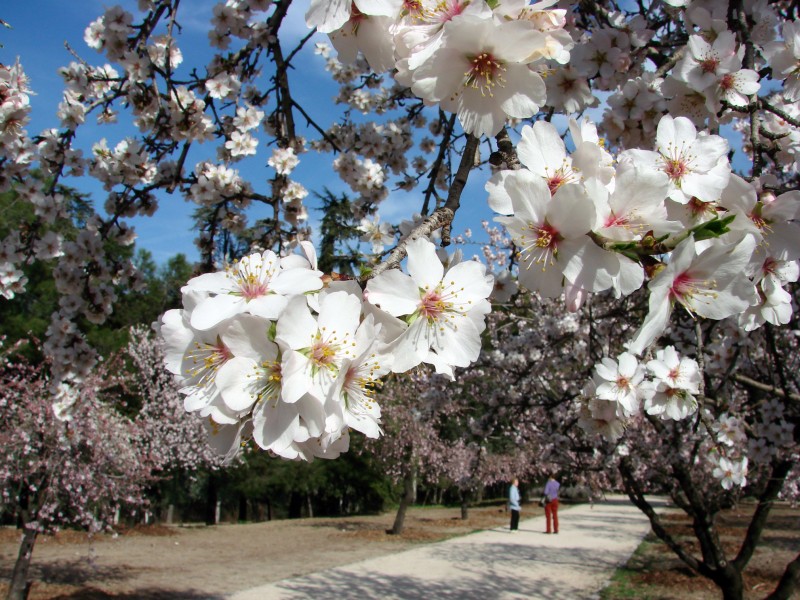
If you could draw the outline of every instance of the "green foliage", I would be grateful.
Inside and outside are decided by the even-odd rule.
[[[28,281],[25,294],[18,295],[11,299],[0,298],[0,336],[6,336],[11,343],[21,339],[43,340],[53,312],[57,310],[57,294],[54,281],[52,266],[44,261],[33,261],[23,265],[22,269]],[[64,186],[59,186],[58,192],[65,196],[67,211],[71,219],[58,221],[51,227],[36,216],[30,202],[20,200],[18,193],[13,190],[0,194],[0,238],[5,238],[14,231],[18,232],[21,240],[25,240],[31,232],[39,230],[54,230],[68,240],[73,240],[92,212],[90,203],[86,196]],[[29,360],[39,361],[41,357],[38,346],[28,345],[20,351]]]
[[[244,462],[227,473],[227,482],[220,486],[223,495],[222,499],[229,507],[241,497],[254,504],[271,504],[274,508],[273,516],[294,518],[308,515],[309,502],[315,516],[329,516],[347,514],[380,512],[392,499],[392,484],[382,472],[371,454],[360,452],[361,439],[356,433],[351,439],[352,449],[333,461],[317,460],[311,463],[281,460],[260,451],[247,453]]]
[[[323,205],[318,209],[323,215],[320,226],[321,239],[320,244],[319,269],[326,273],[337,273],[352,277],[360,273],[363,260],[362,256],[357,247],[352,245],[352,240],[356,239],[356,245],[360,233],[356,219],[353,214],[351,203],[345,193],[338,197],[332,192],[326,188],[323,194],[316,194]]]
[[[730,215],[721,219],[717,217],[699,225],[691,230],[694,236],[695,241],[699,241],[709,239],[716,238],[730,231],[729,226],[735,218],[735,215]]]
[[[193,274],[193,267],[182,254],[174,256],[160,269],[147,250],[139,250],[133,261],[144,276],[144,289],[136,291],[122,288],[116,290],[118,301],[111,316],[101,325],[94,325],[81,319],[79,325],[86,334],[89,341],[104,357],[120,349],[128,342],[128,327],[137,324],[148,324],[158,319],[159,315],[169,309],[181,307],[180,289]],[[48,261],[37,260],[21,266],[27,279],[26,292],[9,300],[0,298],[0,335],[6,336],[11,343],[21,339],[43,340],[52,314],[58,310],[58,296],[54,281],[52,264]],[[54,230],[69,241],[75,239],[93,213],[91,202],[87,196],[65,186],[59,186],[58,191],[64,196],[69,218],[57,220],[55,224],[49,225],[36,216],[30,202],[22,202],[15,190],[0,194],[0,237],[5,237],[12,231],[18,231],[23,241],[30,231]],[[106,249],[112,260],[127,260],[135,250],[130,247],[115,246]],[[39,361],[41,357],[39,347],[29,344],[20,351],[30,360]]]
[[[166,264],[159,268],[154,261],[149,251],[140,249],[135,256],[134,263],[144,276],[144,288],[138,291],[117,289],[118,298],[114,311],[102,325],[87,325],[84,329],[90,342],[102,355],[107,356],[123,347],[128,341],[128,330],[132,325],[141,324],[148,325],[158,320],[159,316],[169,309],[181,307],[181,288],[193,275],[193,268],[184,255],[179,254],[169,259]]]

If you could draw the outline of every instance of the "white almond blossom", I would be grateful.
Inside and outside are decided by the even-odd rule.
[[[485,265],[476,261],[459,262],[446,270],[437,256],[434,244],[422,237],[407,243],[407,274],[395,269],[382,273],[368,282],[365,294],[367,300],[392,316],[405,318],[408,328],[391,346],[394,361],[392,367],[393,372],[404,372],[423,362],[433,364],[438,372],[452,376],[452,367],[468,365],[477,358],[481,347],[480,334],[485,326],[484,317],[492,310],[487,299],[493,288],[493,277],[486,273]]]
[[[747,457],[743,457],[741,460],[736,460],[730,459],[724,456],[719,456],[712,473],[715,478],[719,479],[721,484],[724,489],[729,490],[735,486],[740,487],[744,487],[747,481],[746,479],[748,463]]]
[[[717,83],[720,78],[725,75],[741,69],[741,52],[737,53],[735,34],[727,30],[722,32],[710,43],[698,34],[689,36],[686,53],[674,71],[674,77],[686,83],[697,92],[703,92]]]
[[[678,245],[671,255],[668,263],[653,279],[648,286],[650,294],[648,315],[628,346],[630,352],[639,355],[663,333],[669,322],[674,302],[682,305],[692,314],[719,320],[743,312],[755,300],[755,287],[744,275],[755,245],[754,237],[747,235],[736,245],[726,245],[719,242],[700,254],[696,254],[696,244],[693,237],[689,237]]]
[[[777,79],[784,79],[784,85],[783,95],[786,102],[794,102],[800,99],[800,21],[786,21],[782,29],[783,42],[772,42],[765,47],[764,52],[772,67],[772,78]]]
[[[560,186],[569,183],[577,183],[581,181],[581,175],[572,168],[572,159],[567,155],[564,143],[554,125],[546,121],[538,121],[531,126],[526,126],[522,129],[520,142],[517,147],[517,152],[520,162],[532,172],[544,178],[552,196]]]
[[[402,83],[410,85],[409,70],[413,71],[426,61],[441,45],[445,25],[455,18],[464,15],[484,19],[492,19],[492,11],[484,0],[420,0],[416,6],[411,2],[406,3],[403,18],[398,26],[395,38],[397,52],[400,57],[398,63],[399,79]]]
[[[294,296],[278,321],[276,329],[276,341],[285,349],[282,360],[282,399],[286,402],[293,403],[308,393],[323,403],[331,387],[338,376],[343,360],[356,358],[356,347],[355,334],[360,322],[361,298],[343,291],[326,294],[319,302],[319,313],[315,318],[304,296]]]
[[[694,395],[699,393],[699,387],[702,377],[697,362],[687,357],[681,357],[672,345],[657,351],[655,359],[648,361],[647,368],[655,379],[645,401],[645,409],[647,413],[675,420],[682,420],[697,410],[697,401]]]
[[[368,15],[361,12],[354,6],[349,19],[340,29],[330,33],[330,39],[338,54],[338,59],[344,64],[356,64],[359,52],[363,54],[371,69],[377,74],[392,69],[395,63],[393,37],[394,19],[384,16]]]
[[[465,132],[478,136],[498,134],[508,117],[525,118],[533,116],[545,102],[546,87],[542,78],[528,67],[545,42],[545,35],[529,28],[525,23],[518,21],[497,23],[492,20],[461,15],[458,19],[453,19],[445,28],[441,46],[413,74],[412,91],[425,100],[439,103],[442,109],[456,113]]]
[[[632,415],[638,411],[639,403],[639,393],[638,386],[644,380],[645,370],[639,363],[635,356],[629,353],[621,353],[615,361],[609,357],[604,357],[600,363],[595,364],[595,379],[596,389],[595,394],[598,399],[619,403],[626,415]]]
[[[289,147],[285,148],[278,148],[274,149],[271,157],[267,160],[267,164],[275,169],[276,172],[280,175],[288,175],[299,164],[299,160],[297,157],[293,148]]]
[[[373,253],[378,254],[383,252],[385,247],[391,245],[394,241],[394,236],[389,223],[381,222],[377,215],[372,219],[362,218],[358,228],[363,234],[360,239],[371,244]]]
[[[757,93],[761,87],[758,73],[750,69],[742,69],[721,76],[712,89],[713,94],[708,97],[707,106],[711,112],[719,112],[722,102],[740,108],[746,107],[751,101],[750,97]]]
[[[504,193],[511,199],[513,216],[494,218],[504,224],[513,237],[520,256],[519,280],[522,285],[547,297],[558,297],[564,289],[564,280],[575,286],[594,292],[610,288],[619,272],[619,262],[612,253],[602,250],[587,235],[596,224],[596,208],[583,187],[576,184],[561,184],[552,198],[547,184],[544,179],[526,170],[520,170],[508,174],[503,181]],[[495,193],[490,189],[490,197]]]
[[[662,171],[668,175],[670,180],[670,188],[669,197],[682,204],[686,204],[694,197],[705,202],[718,200],[729,179],[731,170],[727,157],[728,142],[718,135],[698,134],[694,125],[688,118],[665,115],[660,120],[657,128],[656,145],[657,151],[627,150],[620,155],[620,163],[629,163]]]
[[[192,327],[202,330],[211,328],[226,319],[240,313],[247,313],[269,319],[276,319],[288,303],[288,296],[317,290],[322,287],[321,272],[311,269],[305,259],[298,265],[299,256],[279,258],[270,249],[260,254],[252,254],[243,258],[224,271],[204,274],[190,280],[183,290],[204,292],[208,294],[192,311],[191,322]]]
[[[382,353],[379,348],[382,344],[379,338],[373,315],[368,315],[355,334],[355,345],[352,358],[343,359],[336,381],[330,388],[326,402],[328,416],[328,429],[332,431],[342,431],[348,427],[356,430],[371,438],[377,438],[381,434],[380,423],[381,410],[375,397],[379,384],[380,378],[391,370],[391,357]]]
[[[309,8],[305,15],[308,28],[315,28],[322,33],[330,33],[339,29],[350,20],[354,10],[365,15],[377,15],[394,17],[399,15],[403,2],[401,0],[311,0]]]

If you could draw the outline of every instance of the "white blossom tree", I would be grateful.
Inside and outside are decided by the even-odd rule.
[[[247,441],[286,458],[335,457],[347,449],[350,428],[374,437],[380,433],[379,380],[425,363],[451,379],[479,358],[492,288],[509,287],[514,276],[544,314],[547,299],[560,299],[562,314],[598,306],[618,319],[602,340],[590,318],[580,372],[591,376],[582,400],[572,402],[584,426],[614,441],[632,437],[626,455],[647,454],[647,444],[634,444],[634,423],[655,428],[662,438],[677,440],[685,426],[698,438],[691,451],[716,460],[700,467],[674,448],[658,455],[677,491],[689,495],[693,468],[716,479],[725,499],[754,484],[751,471],[758,457],[769,456],[770,483],[759,493],[758,519],[766,518],[773,498],[796,487],[788,466],[797,454],[796,382],[792,379],[793,332],[800,215],[797,3],[781,0],[654,0],[635,3],[498,0],[312,2],[228,0],[214,6],[208,39],[215,55],[203,65],[186,65],[180,33],[186,7],[176,0],[139,0],[135,12],[112,6],[86,27],[85,42],[102,56],[97,65],[81,51],[61,72],[66,85],[56,127],[31,136],[26,130],[30,90],[22,63],[0,67],[0,183],[33,207],[34,219],[5,235],[0,246],[0,293],[7,298],[25,293],[25,269],[40,261],[51,262],[60,299],[44,344],[55,382],[76,381],[88,373],[95,358],[81,331],[81,321],[101,322],[111,313],[118,290],[139,284],[132,264],[107,255],[108,244],[131,245],[136,235],[123,219],[152,214],[171,192],[195,204],[202,273],[183,288],[183,308],[166,313],[159,324],[167,346],[167,368],[179,378],[186,409],[204,419],[214,445],[229,458]],[[320,153],[353,194],[352,211],[375,255],[356,280],[320,271],[309,219],[308,190],[296,175],[308,152]],[[516,247],[495,280],[496,250],[486,249],[483,262],[440,250],[454,242],[455,219],[485,199]],[[291,36],[285,23],[297,9],[334,45],[314,44],[339,89],[332,114],[298,101],[295,68],[314,34]],[[57,224],[66,217],[60,181],[85,174],[97,179],[109,194],[75,240],[59,236]],[[717,582],[727,598],[738,598],[749,549],[732,561],[715,554],[713,534],[708,534],[702,560],[686,564]],[[132,122],[138,131],[96,141],[88,154],[76,144],[76,134],[89,118],[114,131],[115,122]],[[698,497],[679,502],[695,519],[695,530],[708,530],[720,504]],[[706,354],[722,331],[733,352],[722,375],[710,371]],[[407,221],[382,223],[388,196],[409,192]],[[618,463],[630,494],[660,528],[642,496],[632,459]],[[246,180],[243,160],[254,155],[267,158],[265,176]],[[744,347],[762,351],[765,360],[737,376]],[[791,595],[794,564],[773,595]],[[761,392],[777,405],[760,415]],[[566,384],[554,396],[568,400]],[[477,180],[487,194],[471,192]]]

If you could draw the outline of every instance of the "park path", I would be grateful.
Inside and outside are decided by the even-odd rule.
[[[230,596],[229,600],[371,599],[416,600],[428,598],[470,600],[520,599],[577,600],[596,598],[617,567],[625,563],[650,528],[647,518],[623,496],[609,496],[601,502],[574,506],[560,512],[560,534],[546,535],[544,516],[520,521],[520,531],[513,533],[506,528],[496,528],[393,554],[241,591]],[[653,500],[656,506],[665,507],[664,501]]]

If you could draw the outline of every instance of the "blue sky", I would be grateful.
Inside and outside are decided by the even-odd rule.
[[[27,127],[29,134],[34,135],[45,129],[58,126],[56,112],[64,88],[57,70],[75,60],[65,46],[65,42],[82,58],[94,65],[104,64],[103,56],[86,46],[82,36],[85,28],[109,6],[117,3],[138,16],[136,0],[125,0],[116,3],[91,0],[68,2],[61,0],[33,0],[9,3],[0,12],[0,17],[11,25],[12,29],[0,31],[0,60],[7,64],[20,59],[35,94],[31,96],[31,121]],[[129,220],[138,233],[137,247],[150,250],[159,264],[180,251],[194,260],[199,256],[193,244],[194,235],[190,215],[194,207],[178,194],[170,196],[163,194],[159,196],[159,208],[154,217]],[[324,69],[324,60],[313,53],[313,39],[296,60],[296,69],[290,73],[294,97],[322,124],[326,127],[338,117],[331,100],[339,90]],[[212,54],[206,38],[215,0],[188,0],[180,4],[179,21],[184,30],[178,39],[184,57],[184,67],[203,67]],[[326,186],[337,193],[350,191],[331,169],[332,156],[319,156],[310,152],[302,155],[300,165],[291,176],[312,191],[322,192]],[[480,220],[492,218],[485,203],[484,178],[475,173],[464,195],[463,207],[453,227],[454,235],[470,227],[475,234],[480,234]],[[137,134],[134,127],[126,125],[122,116],[119,124],[97,126],[92,116],[78,130],[77,144],[88,156],[92,143],[104,137],[111,148],[125,137]],[[265,181],[274,174],[265,164],[272,151],[262,139],[256,156],[232,165],[262,193],[268,193]],[[409,217],[421,208],[421,193],[392,192],[381,208],[381,218],[394,223]],[[297,2],[292,8],[282,30],[285,47],[307,33],[303,15],[305,3]],[[99,208],[107,193],[91,177],[67,180],[70,185],[90,194]],[[191,165],[203,158],[214,158],[216,145],[206,144],[197,148],[186,165]],[[319,218],[312,205],[309,211],[312,228]],[[466,252],[467,257],[479,251],[475,249]],[[308,132],[309,140],[317,137],[315,133]],[[263,215],[251,214],[252,219]],[[318,36],[320,42],[327,36]]]
[[[31,135],[59,124],[55,113],[64,87],[56,70],[75,59],[65,47],[65,42],[82,58],[97,66],[103,64],[102,55],[84,45],[83,34],[89,23],[101,15],[106,7],[116,3],[97,0],[31,0],[5,3],[0,13],[0,18],[8,22],[13,29],[0,29],[0,62],[13,63],[19,56],[35,94],[31,96],[32,114],[28,130]],[[154,217],[130,220],[138,232],[137,247],[148,249],[160,264],[180,251],[195,260],[198,254],[193,244],[194,234],[190,217],[194,205],[186,202],[180,194],[159,196],[159,208]],[[313,53],[313,41],[326,41],[326,36],[318,35],[295,60],[296,69],[290,72],[293,95],[324,127],[336,120],[338,113],[331,100],[339,90],[324,69],[324,60]],[[184,68],[203,67],[213,53],[207,42],[207,34],[215,0],[184,0],[180,6],[180,23],[183,28],[179,43],[184,55]],[[488,174],[473,172],[462,198],[462,205],[453,227],[454,235],[471,228],[475,240],[485,239],[479,222],[494,217],[486,205],[486,194],[483,188]],[[336,193],[350,191],[331,168],[332,155],[320,156],[310,152],[302,155],[300,165],[291,176],[313,192],[322,192],[326,186]],[[91,117],[79,130],[76,144],[88,155],[92,143],[104,137],[111,148],[128,135],[136,135],[136,130],[122,121],[114,125],[97,125]],[[260,192],[268,195],[267,181],[274,173],[265,163],[271,152],[262,137],[257,155],[232,165]],[[381,219],[395,223],[421,210],[422,194],[420,189],[413,193],[393,191],[381,207]],[[292,7],[282,30],[285,49],[308,32],[302,14],[307,3],[297,1]],[[106,193],[95,180],[86,177],[66,182],[91,195],[101,208]],[[199,159],[214,158],[216,145],[207,144],[195,148],[187,164],[190,169]],[[313,207],[313,199],[308,197],[309,214],[312,229],[321,216]],[[118,3],[138,16],[136,0],[123,0]],[[743,168],[741,152],[736,152],[734,167]],[[480,253],[477,247],[464,249],[467,257]],[[593,118],[599,120],[602,113],[602,107],[590,111]],[[740,142],[740,136],[727,134],[736,148]],[[557,117],[554,122],[561,128],[565,126],[565,119]],[[307,132],[308,139],[318,138],[316,132]],[[250,217],[254,219],[265,215],[251,212]],[[485,142],[480,149],[485,153],[487,148]]]

